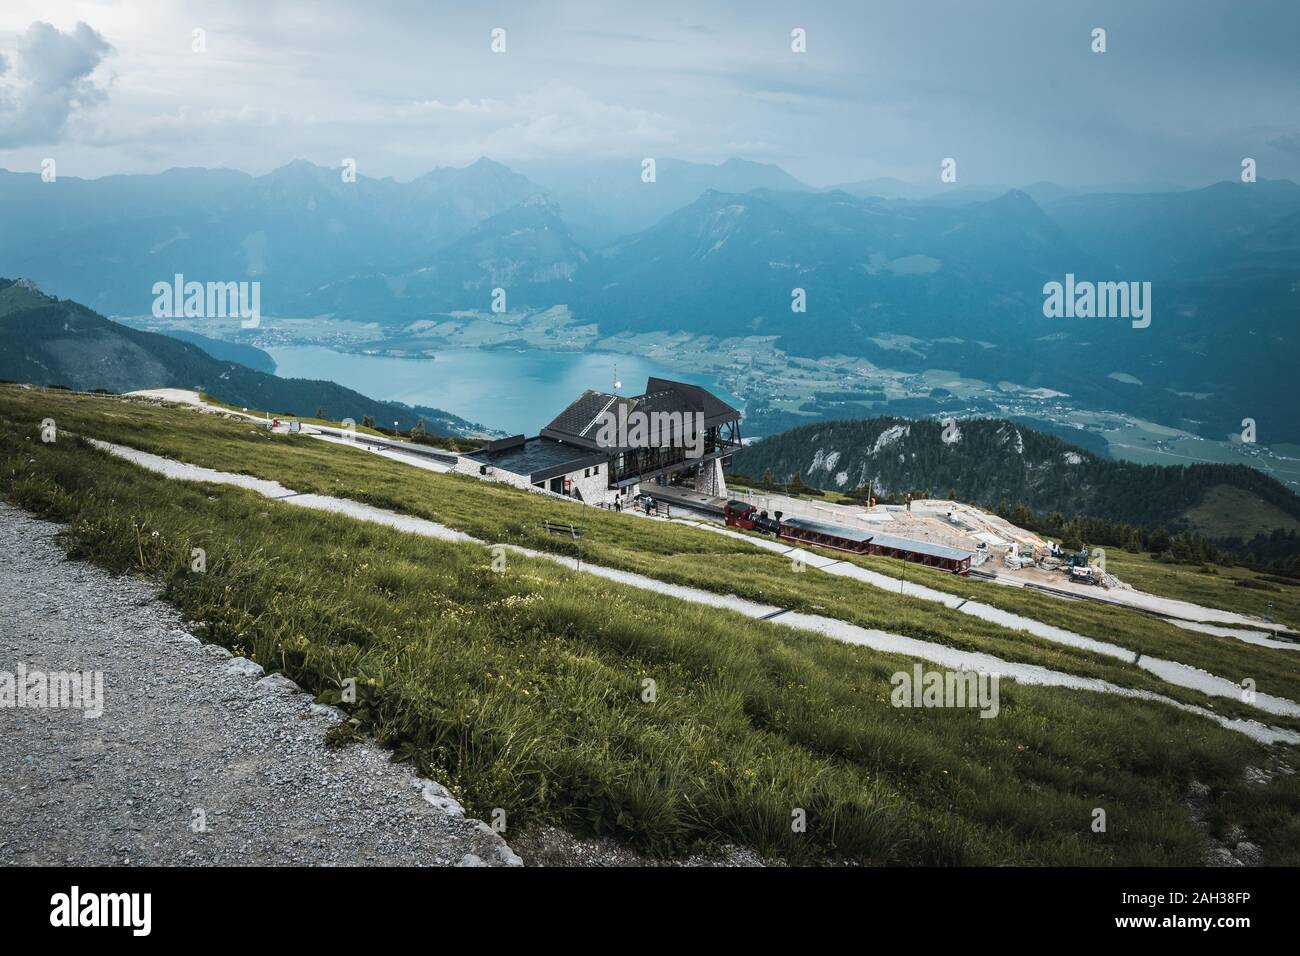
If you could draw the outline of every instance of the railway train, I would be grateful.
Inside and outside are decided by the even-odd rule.
[[[973,552],[884,533],[798,517],[785,518],[780,510],[771,515],[746,502],[729,500],[724,508],[724,521],[729,526],[772,534],[781,540],[854,553],[888,556],[962,575],[969,575]]]

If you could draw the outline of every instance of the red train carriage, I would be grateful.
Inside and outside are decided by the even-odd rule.
[[[898,558],[960,575],[968,575],[974,554],[969,551],[877,532],[872,535],[868,553]]]
[[[862,554],[873,554],[896,558],[962,575],[968,575],[973,554],[964,550],[862,529],[797,517],[783,519],[780,511],[772,518],[749,503],[732,500],[723,508],[726,525],[744,529],[764,531],[790,542]]]
[[[798,517],[792,517],[781,521],[777,534],[779,538],[789,541],[856,553],[867,553],[873,534],[869,531]]]

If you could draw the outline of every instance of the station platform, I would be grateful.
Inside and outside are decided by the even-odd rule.
[[[718,517],[722,517],[728,499],[704,494],[685,487],[653,484],[644,484],[640,490],[642,495],[648,495],[658,501]]]

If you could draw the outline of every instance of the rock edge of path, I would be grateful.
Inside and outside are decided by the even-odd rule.
[[[54,539],[61,527],[0,503],[0,672],[103,672],[103,715],[91,718],[78,709],[0,707],[0,734],[7,756],[0,764],[0,865],[412,865],[517,866],[523,863],[494,829],[469,817],[445,787],[389,760],[389,754],[367,739],[336,750],[325,746],[325,732],[344,715],[316,703],[290,680],[190,634],[179,611],[159,599],[156,586],[140,578],[117,576],[92,565],[69,561]]]

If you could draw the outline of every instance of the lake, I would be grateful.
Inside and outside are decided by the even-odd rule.
[[[616,372],[623,385],[620,395],[642,394],[648,376],[654,375],[703,386],[741,410],[744,403],[720,388],[711,376],[676,371],[667,365],[636,356],[615,353],[460,349],[440,351],[434,359],[416,359],[346,353],[319,346],[266,347],[277,364],[277,376],[291,378],[327,379],[376,399],[435,407],[483,425],[510,433],[535,434],[585,389],[612,391]]]

